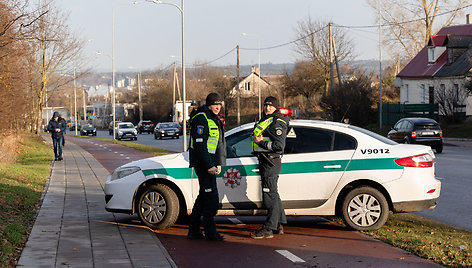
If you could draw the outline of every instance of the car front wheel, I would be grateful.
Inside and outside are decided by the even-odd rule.
[[[368,186],[361,186],[350,191],[343,200],[342,207],[342,217],[345,224],[349,227],[356,230],[376,230],[382,227],[387,220],[389,211],[388,203],[384,195],[378,190]]]
[[[164,229],[174,224],[178,218],[180,207],[178,198],[175,192],[168,186],[161,184],[149,185],[140,196],[138,202],[138,215],[140,219],[144,224],[152,229]]]

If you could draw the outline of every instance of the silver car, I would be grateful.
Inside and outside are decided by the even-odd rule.
[[[124,139],[137,140],[137,131],[135,127],[132,123],[128,122],[123,122],[118,124],[116,132],[116,139],[119,140]]]

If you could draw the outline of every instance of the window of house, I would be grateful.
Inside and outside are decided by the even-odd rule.
[[[424,84],[422,84],[420,85],[421,91],[421,102],[424,103],[425,103],[426,99],[426,89]]]
[[[435,99],[434,98],[434,87],[430,86],[429,89],[429,103],[432,104],[433,104]]]
[[[251,83],[249,82],[245,82],[245,89],[246,91],[250,91],[251,89]]]
[[[454,104],[457,104],[459,101],[459,86],[458,84],[454,84],[453,90],[454,88],[453,96]]]
[[[428,61],[429,63],[433,63],[435,62],[434,51],[435,50],[434,47],[429,47],[428,50]]]
[[[445,84],[440,84],[439,94],[440,98],[444,100],[445,94],[446,96]]]
[[[407,84],[405,84],[405,98],[404,102],[408,102],[409,100],[409,85]]]

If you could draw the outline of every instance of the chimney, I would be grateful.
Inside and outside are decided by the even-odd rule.
[[[256,72],[255,71],[255,66],[252,66],[252,73]]]
[[[466,17],[466,24],[472,24],[472,19],[471,14],[467,14]]]

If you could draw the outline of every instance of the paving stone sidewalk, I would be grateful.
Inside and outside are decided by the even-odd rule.
[[[166,250],[156,236],[150,229],[126,223],[126,216],[117,215],[105,211],[104,207],[105,203],[103,190],[108,171],[90,154],[78,146],[69,141],[64,149],[64,160],[54,162],[51,174],[43,196],[42,204],[27,243],[18,262],[19,267],[109,267],[177,267]]]

